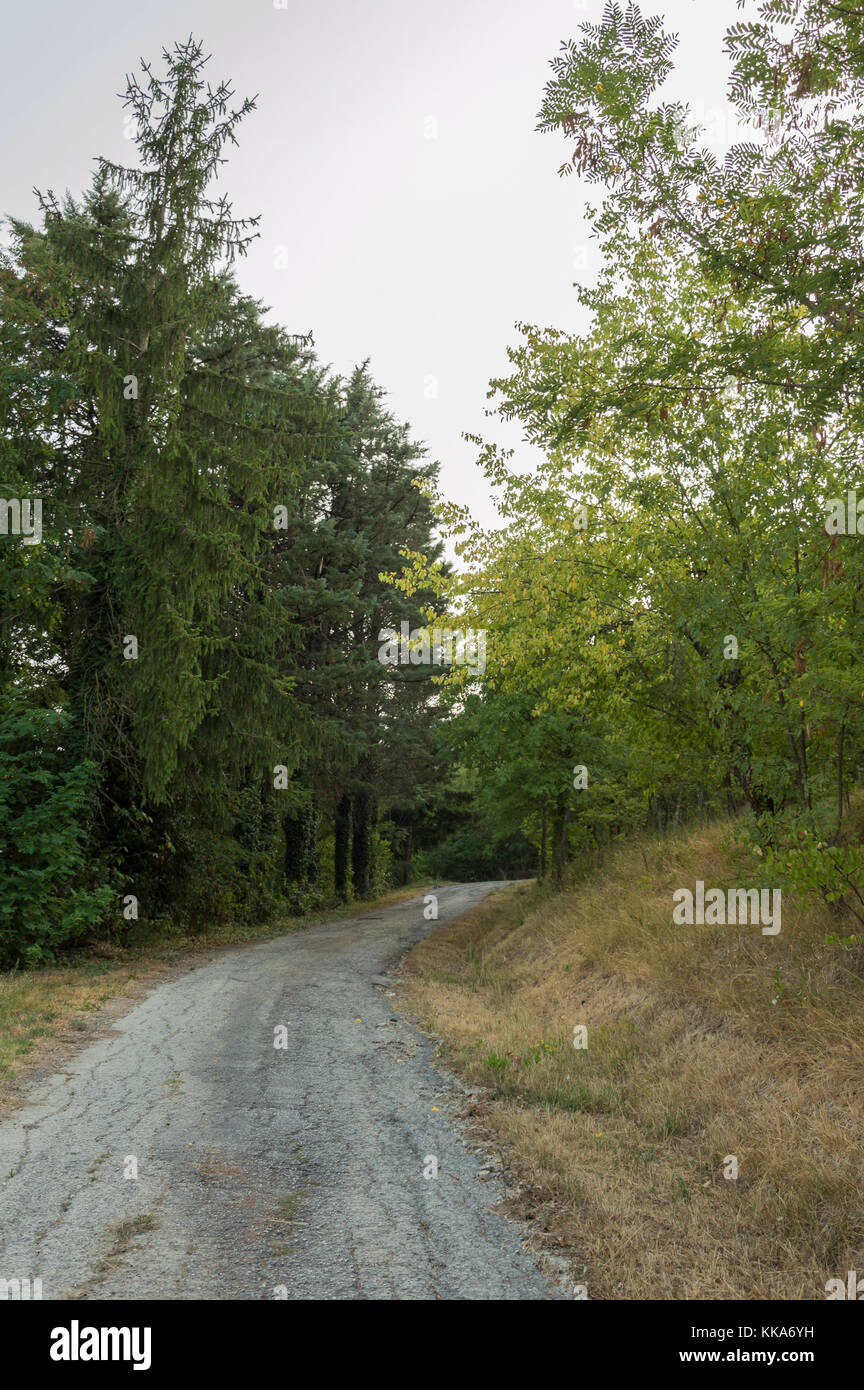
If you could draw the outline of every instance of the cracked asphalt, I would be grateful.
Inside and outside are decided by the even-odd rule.
[[[423,920],[423,896],[403,904],[224,953],[176,979],[163,982],[112,1025],[112,1031],[71,1056],[64,1071],[37,1085],[0,1127],[0,1278],[41,1278],[43,1299],[420,1299],[533,1300],[559,1297],[523,1245],[525,1231],[492,1209],[505,1190],[467,1145],[454,1116],[463,1092],[433,1067],[431,1042],[399,1015],[383,973],[436,924]],[[499,885],[488,883],[439,888],[439,922],[459,917]]]

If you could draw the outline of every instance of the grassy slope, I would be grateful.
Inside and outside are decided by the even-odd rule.
[[[776,937],[762,936],[759,926],[672,926],[672,892],[702,879],[708,886],[757,886],[753,863],[730,845],[728,825],[629,844],[568,892],[556,896],[524,884],[489,899],[460,922],[444,925],[415,949],[408,961],[408,988],[422,1022],[443,1037],[443,1060],[463,1078],[490,1090],[482,1121],[532,1191],[520,1200],[572,1253],[574,1280],[586,1284],[590,1298],[679,1299],[823,1299],[826,1280],[864,1267],[864,1181],[862,1175],[864,1036],[864,949],[825,943],[839,922],[822,904],[803,906],[783,892],[782,931]],[[588,1048],[575,1051],[572,1030],[581,1023],[588,1027]],[[723,1178],[728,1154],[739,1161],[738,1181]]]

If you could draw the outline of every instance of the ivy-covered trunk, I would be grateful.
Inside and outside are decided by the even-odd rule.
[[[371,894],[374,874],[372,833],[374,814],[374,806],[371,794],[367,789],[362,789],[353,797],[352,818],[352,868],[354,891],[356,897],[362,899],[368,898]]]
[[[347,901],[348,893],[348,876],[351,833],[351,798],[343,794],[338,803],[334,819],[334,888],[337,899],[343,902]]]

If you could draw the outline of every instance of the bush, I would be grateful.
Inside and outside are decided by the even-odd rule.
[[[460,881],[469,881],[524,877],[536,872],[536,848],[519,833],[497,838],[480,826],[469,826],[454,832],[429,854],[429,864],[435,877]]]
[[[58,766],[65,719],[59,710],[27,710],[13,702],[0,716],[0,852],[3,866],[0,881],[0,968],[37,965],[54,960],[58,948],[79,942],[92,933],[117,901],[115,890],[107,884],[96,885],[85,855],[90,808],[99,774],[94,763],[82,762],[68,770]]]

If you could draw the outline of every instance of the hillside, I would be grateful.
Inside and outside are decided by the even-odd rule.
[[[442,1059],[463,1078],[486,1090],[474,1113],[529,1189],[519,1200],[572,1255],[574,1277],[593,1299],[820,1299],[829,1280],[861,1266],[864,1219],[860,1160],[864,1121],[859,1081],[864,1054],[860,944],[840,944],[833,912],[783,896],[782,931],[771,937],[755,926],[674,926],[672,892],[699,879],[720,886],[754,883],[753,868],[723,822],[694,832],[643,839],[617,851],[563,893],[519,884],[483,903],[467,918],[441,928],[414,950],[408,964],[409,992],[424,1023],[443,1037]],[[574,1028],[587,1028],[587,1047],[574,1048]]]

